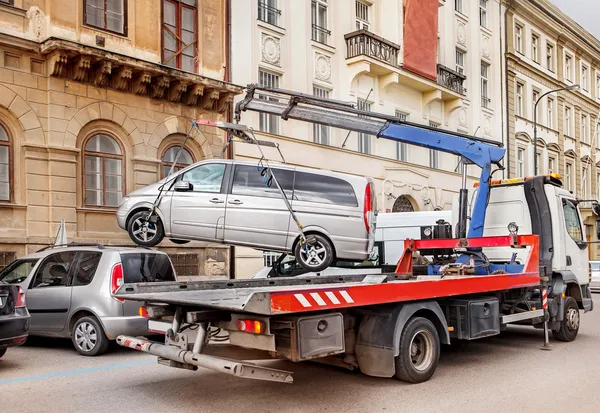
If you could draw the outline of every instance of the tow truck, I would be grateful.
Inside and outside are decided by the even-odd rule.
[[[394,272],[387,274],[361,274],[291,278],[138,284],[123,284],[114,295],[118,298],[142,302],[141,314],[149,319],[149,329],[166,334],[164,344],[129,336],[118,336],[117,344],[157,356],[161,365],[194,370],[200,367],[240,377],[286,383],[293,382],[292,373],[254,361],[264,359],[283,359],[295,362],[312,360],[362,372],[368,376],[393,377],[411,383],[428,381],[437,369],[441,346],[456,340],[474,340],[499,334],[510,324],[524,324],[544,329],[544,348],[549,348],[549,330],[558,341],[574,341],[580,327],[580,313],[593,310],[587,249],[577,199],[562,187],[560,176],[552,175],[494,181],[492,167],[501,170],[505,150],[499,142],[402,121],[389,115],[358,110],[350,104],[289,91],[249,85],[244,99],[235,108],[235,123],[212,123],[230,134],[251,142],[255,139],[252,129],[239,123],[241,113],[247,110],[340,128],[453,154],[462,158],[462,187],[459,194],[457,226],[441,224],[434,227],[430,239],[407,240]],[[470,204],[467,186],[467,167],[469,163],[480,166],[482,173]],[[413,259],[420,250],[434,256],[427,265]]]

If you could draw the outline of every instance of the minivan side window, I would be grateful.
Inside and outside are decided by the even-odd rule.
[[[265,181],[265,177],[261,176],[261,170],[255,166],[237,165],[235,169],[231,193],[235,195],[239,195],[258,196],[272,198],[282,198],[274,181],[272,181],[270,188]],[[290,170],[272,168],[273,174],[286,194],[287,199],[291,199],[293,191],[294,171]]]
[[[297,171],[295,175],[294,196],[294,200],[330,204],[344,206],[358,206],[358,202],[352,186],[347,182],[341,179],[322,175]]]
[[[84,251],[79,254],[76,261],[72,283],[73,286],[84,286],[90,284],[94,277],[102,254],[98,252]]]
[[[180,180],[190,182],[193,186],[193,192],[202,192],[217,193],[221,192],[221,188],[225,171],[226,165],[218,163],[214,163],[210,164],[206,164],[200,165],[183,173]]]
[[[67,286],[69,274],[76,252],[61,252],[48,256],[42,263],[38,269],[32,282],[30,288],[37,288],[63,286]]]
[[[565,222],[566,227],[569,234],[574,241],[583,241],[583,235],[581,225],[577,208],[573,203],[567,200],[563,200],[563,207]]]

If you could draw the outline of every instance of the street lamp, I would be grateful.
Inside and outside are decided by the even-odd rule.
[[[558,92],[564,90],[577,90],[581,87],[577,84],[574,84],[567,87],[561,88],[554,90],[549,91],[541,95],[537,100],[534,105],[534,175],[538,174],[537,150],[537,106],[541,99],[547,95],[553,93]]]

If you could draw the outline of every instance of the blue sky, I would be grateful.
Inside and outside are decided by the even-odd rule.
[[[584,28],[598,39],[600,39],[600,26],[598,22],[600,14],[600,1],[596,0],[550,0],[552,2]]]

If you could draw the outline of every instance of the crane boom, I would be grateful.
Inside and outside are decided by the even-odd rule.
[[[374,135],[378,138],[395,141],[453,154],[459,156],[467,161],[463,165],[463,186],[460,197],[459,237],[465,237],[467,213],[466,163],[474,164],[482,168],[477,195],[473,206],[468,238],[482,237],[489,193],[489,183],[492,172],[492,165],[496,165],[499,169],[504,169],[500,163],[506,153],[500,142],[495,141],[400,120],[393,116],[356,109],[352,103],[322,98],[286,90],[264,87],[252,84],[248,85],[245,98],[236,105],[235,118],[239,123],[241,111],[253,111],[278,116],[285,120],[291,119],[320,124],[366,134]]]

